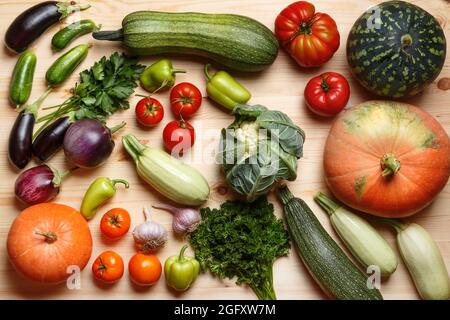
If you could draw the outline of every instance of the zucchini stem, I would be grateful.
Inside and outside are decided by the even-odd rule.
[[[285,205],[291,201],[294,197],[286,185],[282,185],[278,190],[278,194],[283,204]]]
[[[123,29],[118,29],[120,30],[112,31],[101,31],[93,32],[92,35],[94,39],[98,40],[117,41],[123,41],[124,37],[123,33]]]
[[[335,202],[324,194],[322,192],[318,192],[314,198],[314,199],[319,205],[319,206],[323,208],[329,216],[333,215],[341,206],[340,206]]]
[[[383,224],[387,225],[391,227],[398,233],[399,233],[406,229],[407,227],[407,223],[402,220],[398,219],[393,219],[377,217],[371,217],[370,220]]]
[[[140,143],[137,138],[133,135],[131,134],[127,134],[129,135],[125,135],[122,139],[122,142],[124,147],[128,153],[133,159],[134,161],[138,161],[140,156],[147,147]]]

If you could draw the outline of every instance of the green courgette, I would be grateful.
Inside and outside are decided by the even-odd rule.
[[[450,277],[443,258],[438,246],[427,231],[419,225],[414,223],[406,223],[400,220],[381,218],[373,218],[374,221],[380,222],[389,225],[394,228],[397,234],[397,243],[402,258],[405,263],[413,281],[421,298],[425,300],[450,300]]]
[[[68,44],[77,38],[81,36],[92,32],[95,30],[99,30],[100,27],[97,26],[94,21],[87,19],[85,20],[81,20],[73,23],[60,30],[53,36],[52,41],[52,47],[56,50],[61,50],[67,47]]]
[[[278,191],[279,196],[284,206],[284,212],[289,231],[298,253],[304,263],[312,276],[322,289],[332,298],[340,300],[382,300],[383,298],[378,289],[368,287],[367,278],[352,262],[326,231],[322,226],[317,218],[308,206],[302,199],[294,197],[286,186],[282,186]]]
[[[90,45],[86,44],[82,44],[73,48],[69,51],[57,59],[50,67],[47,71],[46,76],[47,83],[51,86],[56,86],[60,84],[68,78],[82,61],[86,58]]]
[[[278,53],[278,42],[274,35],[267,27],[255,20],[244,16],[228,14],[178,13],[169,13],[149,11],[139,11],[127,15],[122,22],[122,29],[115,31],[102,31],[93,33],[94,38],[99,40],[122,41],[132,54],[144,56],[163,54],[189,54],[209,58],[230,68],[242,71],[259,71],[267,68],[273,63]]]
[[[395,253],[388,243],[374,227],[370,223],[360,216],[339,205],[322,193],[320,192],[313,198],[328,214],[333,227],[341,239],[352,254],[361,264],[364,267],[375,266],[379,268],[382,277],[387,277],[394,273],[398,264],[398,260]]]
[[[18,106],[23,104],[29,99],[31,92],[35,69],[37,61],[36,55],[32,50],[28,50],[21,55],[18,60],[14,68],[10,84],[10,98],[11,102]]]

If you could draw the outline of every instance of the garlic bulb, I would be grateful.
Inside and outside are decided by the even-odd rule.
[[[135,227],[132,234],[136,244],[139,250],[145,253],[153,251],[165,245],[167,241],[168,236],[167,231],[162,225],[152,221],[150,217],[150,209],[146,207],[142,210],[145,218],[145,222]]]
[[[184,235],[193,232],[197,227],[201,221],[201,217],[197,209],[189,208],[179,208],[166,204],[157,204],[152,207],[165,210],[171,212],[173,216],[172,228],[176,234]]]

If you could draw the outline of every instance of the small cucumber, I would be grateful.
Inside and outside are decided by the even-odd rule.
[[[10,84],[10,98],[11,102],[18,106],[23,104],[29,99],[31,92],[35,69],[37,61],[37,57],[33,51],[30,50],[23,53],[19,58],[14,68]]]
[[[81,20],[73,23],[67,26],[59,31],[53,36],[52,41],[52,47],[56,50],[61,50],[67,47],[68,44],[77,38],[94,31],[98,31],[100,28],[91,20],[85,19],[87,20]]]
[[[60,57],[51,65],[46,74],[46,79],[50,86],[55,86],[60,84],[68,78],[82,61],[86,58],[90,47],[90,45],[86,44],[82,44],[73,48],[69,51]]]

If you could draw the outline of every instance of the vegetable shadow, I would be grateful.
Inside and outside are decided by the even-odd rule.
[[[5,265],[9,266],[5,271],[6,276],[2,278],[8,288],[8,292],[26,299],[43,299],[56,298],[68,290],[65,281],[61,283],[57,284],[46,284],[32,281],[26,278],[22,275],[17,272],[11,264],[6,254],[5,257],[6,262]]]

